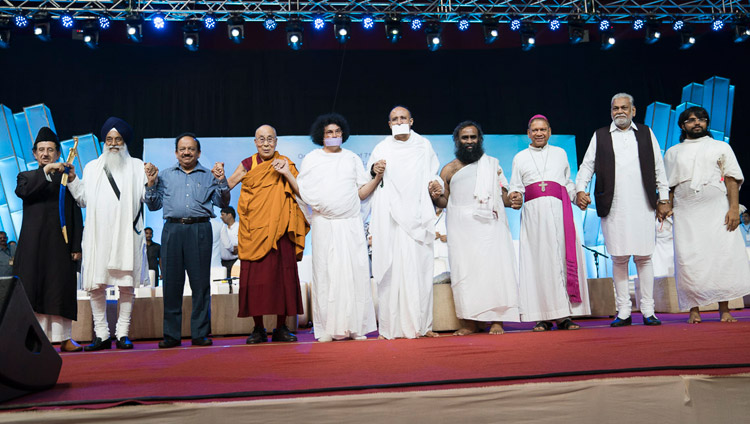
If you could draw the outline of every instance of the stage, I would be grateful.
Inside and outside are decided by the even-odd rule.
[[[580,319],[582,330],[531,333],[532,323],[508,323],[505,335],[493,336],[486,333],[459,337],[444,333],[441,337],[412,340],[377,340],[373,333],[367,341],[315,342],[310,330],[299,330],[299,342],[246,345],[243,337],[215,337],[212,347],[191,347],[189,339],[183,339],[183,347],[160,351],[155,340],[135,342],[135,350],[64,353],[62,373],[55,388],[17,398],[0,405],[0,422],[30,422],[201,422],[221,416],[222,421],[309,422],[375,421],[380,422],[643,422],[643,418],[662,423],[728,422],[748,416],[750,409],[750,310],[734,311],[739,323],[719,323],[717,312],[703,312],[703,324],[687,325],[686,314],[661,314],[662,327],[643,327],[640,314],[634,314],[634,326],[615,329],[608,327],[608,319]]]

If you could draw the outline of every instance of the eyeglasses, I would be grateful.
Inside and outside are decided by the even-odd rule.
[[[706,123],[708,119],[704,118],[697,118],[693,117],[682,122],[685,124],[691,124],[699,122],[702,123]]]
[[[192,152],[196,152],[199,150],[195,147],[182,147],[177,150],[179,153]]]
[[[273,136],[264,137],[262,136],[260,137],[256,137],[256,141],[261,144],[263,144],[267,142],[270,144],[274,143],[277,139],[277,137]]]

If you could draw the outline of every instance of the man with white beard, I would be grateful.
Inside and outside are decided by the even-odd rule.
[[[82,179],[71,178],[68,186],[73,196],[81,207],[87,207],[82,246],[82,272],[83,288],[89,292],[94,323],[95,339],[90,345],[83,347],[86,352],[112,348],[106,312],[106,286],[117,286],[119,290],[119,314],[116,328],[115,341],[117,349],[132,349],[133,345],[128,336],[135,286],[145,279],[148,268],[146,261],[144,227],[142,210],[145,197],[146,176],[143,161],[130,157],[127,146],[133,139],[133,130],[125,121],[111,116],[104,124],[101,131],[101,139],[105,143],[102,155],[97,159],[88,163],[84,170]]]

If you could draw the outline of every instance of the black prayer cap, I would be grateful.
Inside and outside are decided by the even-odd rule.
[[[114,128],[118,131],[124,140],[125,144],[129,146],[132,140],[133,136],[133,129],[128,123],[121,119],[116,117],[109,117],[105,122],[101,130],[101,135],[100,142],[104,143],[106,139],[107,134]]]
[[[58,138],[54,131],[53,131],[48,127],[45,126],[40,128],[36,137],[32,150],[36,150],[37,144],[41,142],[51,142],[55,143],[57,150],[60,150],[61,146]]]

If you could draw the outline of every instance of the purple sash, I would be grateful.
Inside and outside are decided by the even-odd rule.
[[[571,203],[566,188],[558,183],[551,181],[543,181],[534,183],[525,187],[525,200],[527,201],[535,199],[539,197],[550,196],[560,199],[562,203],[565,243],[567,276],[566,287],[570,302],[581,303],[581,298],[578,277],[578,267],[576,255],[576,235]]]

